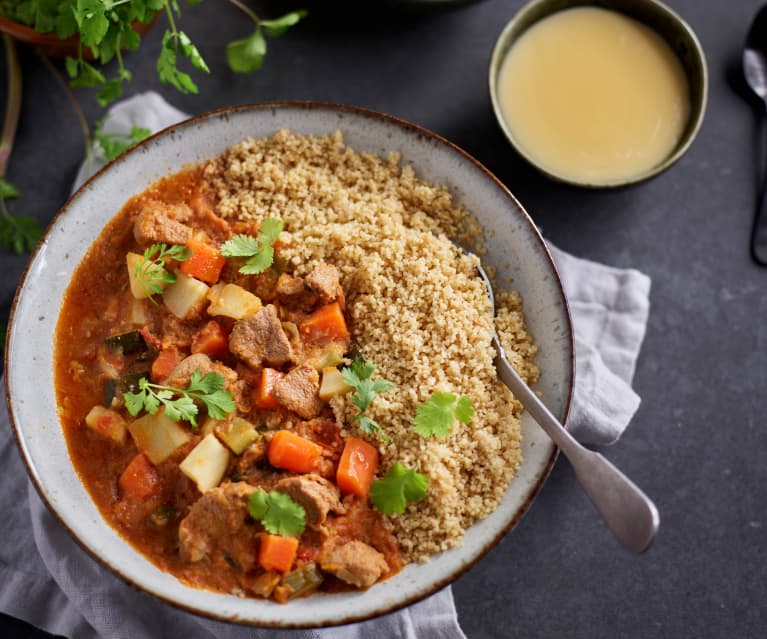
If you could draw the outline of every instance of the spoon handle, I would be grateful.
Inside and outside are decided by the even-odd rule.
[[[617,539],[630,551],[640,553],[648,548],[659,526],[659,514],[653,502],[619,470],[599,453],[587,449],[577,442],[553,415],[538,397],[524,382],[508,361],[502,348],[497,343],[498,359],[497,364],[500,377],[535,420],[568,458],[581,485]]]
[[[751,235],[751,251],[752,259],[761,266],[767,266],[767,211],[764,211],[767,207],[767,111],[761,110],[759,126],[759,139],[762,146],[761,151],[761,173],[758,188],[758,194],[756,210]]]

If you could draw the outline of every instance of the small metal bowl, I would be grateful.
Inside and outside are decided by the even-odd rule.
[[[690,27],[679,15],[657,0],[533,0],[520,9],[504,28],[497,40],[492,53],[489,70],[489,89],[494,112],[501,129],[517,152],[539,171],[556,180],[577,186],[591,188],[611,188],[636,183],[650,178],[667,169],[683,155],[692,143],[701,125],[705,111],[708,88],[708,75],[704,52],[698,39]],[[543,166],[526,152],[514,137],[502,114],[498,93],[498,82],[501,66],[509,50],[525,31],[540,20],[557,12],[576,7],[596,7],[612,10],[633,18],[651,28],[667,42],[680,61],[688,81],[690,96],[690,112],[687,124],[675,147],[663,161],[642,173],[603,183],[580,181],[555,173],[549,168]]]

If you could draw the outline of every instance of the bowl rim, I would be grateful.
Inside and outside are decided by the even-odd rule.
[[[54,216],[28,260],[16,290],[10,312],[3,359],[4,367],[8,370],[17,310],[22,293],[30,279],[32,267],[60,217],[70,214],[73,203],[104,173],[121,164],[127,156],[140,152],[159,137],[171,136],[180,129],[197,125],[209,119],[224,117],[242,112],[288,108],[314,110],[325,110],[336,113],[347,113],[389,123],[442,145],[472,164],[496,185],[525,221],[554,274],[556,290],[562,303],[563,319],[566,325],[566,343],[569,348],[569,381],[562,411],[562,422],[566,425],[572,407],[575,378],[575,356],[572,318],[559,271],[548,247],[533,220],[509,189],[487,168],[462,148],[429,129],[404,119],[365,107],[312,100],[278,100],[249,103],[215,109],[185,119],[158,131],[103,166],[75,190]],[[80,548],[104,568],[137,590],[185,612],[210,619],[247,626],[280,629],[304,629],[336,626],[364,621],[395,612],[427,598],[458,579],[485,557],[523,518],[545,483],[559,455],[559,450],[554,444],[538,480],[530,487],[526,498],[511,518],[475,556],[446,577],[436,580],[428,587],[398,602],[385,604],[369,614],[350,614],[345,617],[314,624],[290,622],[275,622],[238,618],[203,610],[159,593],[130,577],[117,565],[109,562],[88,545],[66,522],[46,495],[43,484],[27,454],[17,422],[8,374],[4,378],[5,399],[7,404],[10,424],[21,459],[41,501]],[[102,516],[103,522],[121,536]],[[129,544],[137,554],[141,554],[136,548]]]
[[[691,111],[689,121],[674,151],[661,162],[644,172],[628,178],[618,179],[603,183],[576,180],[551,171],[533,158],[517,143],[502,113],[497,88],[497,79],[506,54],[513,44],[510,40],[512,31],[541,5],[546,5],[554,0],[530,0],[517,11],[505,25],[493,45],[488,72],[488,87],[493,111],[497,122],[511,146],[525,161],[539,172],[556,181],[573,186],[595,190],[602,189],[616,189],[649,180],[668,169],[684,155],[695,140],[704,120],[708,99],[708,69],[704,50],[694,30],[677,12],[659,0],[635,0],[637,5],[645,5],[667,17],[689,41],[700,70],[700,104],[691,102]],[[626,15],[647,26],[665,40],[679,59],[678,54],[672,44],[655,28],[644,21],[613,6],[611,0],[572,0],[564,6],[554,8],[527,25],[514,39],[518,38],[537,22],[556,13],[578,7],[596,7]]]

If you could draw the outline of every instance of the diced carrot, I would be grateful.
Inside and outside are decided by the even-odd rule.
[[[346,494],[353,494],[363,498],[369,496],[369,490],[377,469],[379,458],[379,451],[373,446],[360,438],[350,437],[345,440],[344,448],[339,463],[336,476],[336,481],[339,489]]]
[[[305,438],[286,430],[280,430],[273,435],[268,450],[268,458],[272,466],[299,473],[308,473],[314,470],[316,461],[320,456],[323,450],[321,446]]]
[[[262,371],[260,381],[253,393],[252,399],[254,404],[259,408],[267,410],[274,410],[280,408],[280,404],[274,393],[275,384],[285,375],[281,372],[271,368],[264,368]]]
[[[265,534],[260,537],[260,542],[258,558],[259,564],[266,570],[274,570],[282,572],[287,572],[291,567],[294,561],[299,542],[297,538],[293,537],[284,537],[279,535]]]
[[[183,354],[174,348],[162,349],[153,362],[151,369],[151,377],[154,382],[158,382],[166,378],[183,358]]]
[[[181,263],[179,269],[184,274],[210,284],[214,284],[218,282],[222,270],[227,259],[219,253],[218,249],[194,237],[187,242],[187,247],[192,250],[192,255],[186,260]]]
[[[118,480],[118,485],[124,497],[133,500],[145,500],[154,495],[158,494],[160,490],[160,481],[159,476],[155,468],[149,460],[143,453],[138,453],[123,471]]]
[[[204,353],[215,359],[220,359],[226,356],[229,352],[228,337],[222,326],[216,320],[211,320],[192,338],[191,353]]]
[[[340,304],[337,301],[321,307],[315,311],[300,324],[300,332],[310,341],[314,343],[322,343],[339,340],[344,342],[349,340],[350,336]]]

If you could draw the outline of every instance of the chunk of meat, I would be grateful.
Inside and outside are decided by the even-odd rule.
[[[308,287],[317,293],[322,304],[328,304],[340,298],[343,299],[343,291],[340,284],[340,273],[336,267],[320,261],[306,277],[305,282]]]
[[[319,558],[319,562],[322,569],[333,574],[340,579],[359,588],[366,588],[374,584],[384,574],[388,571],[389,567],[383,555],[372,547],[360,541],[354,540],[342,545],[331,545],[329,549],[323,548]]]
[[[178,244],[185,244],[192,235],[192,229],[182,222],[189,219],[192,210],[187,206],[182,204],[178,205],[172,205],[153,201],[148,203],[139,214],[134,224],[134,237],[140,245],[147,245],[155,243]]]
[[[230,335],[229,343],[230,351],[253,368],[257,369],[265,365],[273,367],[279,367],[293,360],[293,350],[278,317],[276,307],[268,304],[256,313],[237,322]]]
[[[247,510],[248,499],[255,487],[243,482],[223,484],[208,491],[193,504],[188,514],[181,522],[179,528],[180,551],[183,558],[192,562],[196,562],[206,559],[214,566],[219,564],[230,568],[234,564],[245,573],[255,565],[256,558],[254,550],[259,527],[253,525]]]
[[[310,419],[318,416],[324,406],[324,402],[319,398],[320,380],[319,375],[315,369],[310,366],[302,364],[289,372],[275,384],[274,391],[277,400],[285,407],[305,419]]]
[[[173,386],[179,388],[185,388],[188,384],[192,373],[198,371],[202,377],[211,372],[217,373],[223,377],[227,389],[232,390],[235,386],[238,380],[237,373],[230,368],[218,362],[214,362],[209,356],[202,353],[196,353],[185,358],[174,368],[164,381],[165,385]]]
[[[275,485],[274,490],[287,494],[294,501],[304,508],[306,515],[306,521],[307,525],[316,527],[325,523],[329,511],[342,512],[339,489],[330,482],[315,474],[309,474],[286,478],[281,480]]]
[[[318,299],[318,295],[307,287],[305,281],[301,278],[285,273],[281,273],[277,281],[276,292],[278,298],[283,305],[288,308],[293,309],[309,310],[315,306]]]
[[[266,441],[261,437],[248,447],[243,453],[237,463],[237,470],[241,473],[246,473],[254,466],[263,461],[266,457]]]

